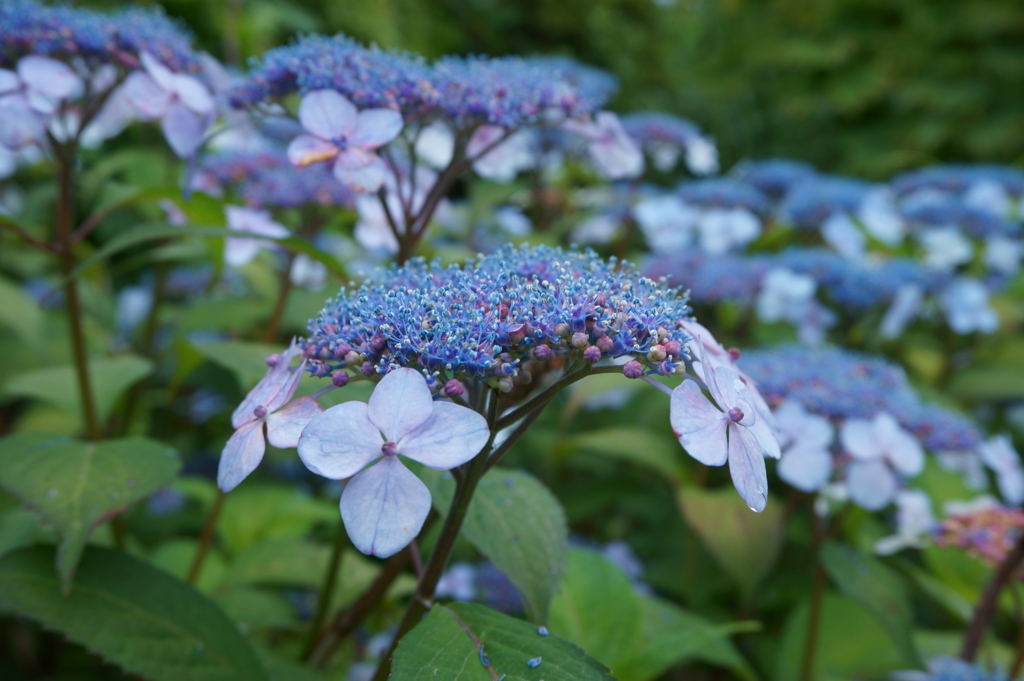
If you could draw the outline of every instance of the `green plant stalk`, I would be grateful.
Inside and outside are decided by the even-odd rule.
[[[345,547],[348,545],[348,537],[343,521],[339,520],[336,534],[330,558],[320,591],[316,611],[311,624],[310,634],[301,656],[301,660],[308,660],[315,649],[320,638],[326,616],[336,588],[339,571]]]
[[[57,162],[58,176],[58,198],[56,207],[55,226],[62,275],[67,279],[64,283],[65,307],[83,417],[89,439],[99,442],[104,437],[94,399],[88,365],[87,347],[82,322],[82,316],[77,281],[68,277],[76,265],[73,250],[75,192],[74,153],[65,148],[63,153],[59,153]]]
[[[286,259],[283,271],[280,276],[279,291],[273,312],[267,323],[263,339],[264,343],[270,344],[276,341],[289,296],[293,286],[290,273],[296,254],[290,251]]]
[[[384,681],[390,675],[391,659],[401,638],[416,625],[432,604],[436,587],[445,568],[468,510],[474,492],[483,474],[492,449],[498,410],[498,391],[491,391],[487,408],[487,420],[491,430],[489,439],[480,452],[470,462],[463,481],[457,486],[450,509],[437,542],[424,569],[424,573],[400,623],[394,639],[387,653],[383,656],[374,676],[374,681]]]
[[[814,573],[807,633],[799,677],[800,681],[814,681],[814,667],[826,581],[826,576],[820,560],[820,553],[824,538],[820,520],[816,515],[812,500],[811,508],[813,533],[812,554],[814,562]]]
[[[227,493],[218,489],[215,499],[202,529],[196,553],[186,578],[187,583],[194,584],[198,578],[202,565],[209,550],[215,531],[217,522]]]

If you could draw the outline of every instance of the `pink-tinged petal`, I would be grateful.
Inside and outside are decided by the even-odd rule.
[[[215,108],[215,101],[205,85],[195,78],[184,74],[173,74],[173,89],[181,103],[197,114],[204,115],[213,112]]]
[[[127,77],[123,86],[125,95],[129,102],[140,115],[149,118],[160,118],[167,112],[172,100],[172,94],[157,83],[149,74],[136,70]]]
[[[80,96],[84,90],[84,84],[82,80],[69,66],[55,59],[37,55],[29,55],[19,60],[17,67],[18,74],[27,87],[52,99],[61,100]]]
[[[403,125],[403,118],[398,112],[385,108],[366,109],[359,112],[355,127],[347,141],[348,145],[370,149],[374,149],[391,141],[401,132]]]
[[[22,86],[21,81],[16,72],[6,69],[0,69],[0,94],[18,91]]]
[[[829,481],[833,468],[833,458],[826,450],[809,447],[801,447],[797,446],[787,451],[782,457],[777,468],[778,476],[786,483],[804,492],[813,492],[819,490]]]
[[[223,451],[219,464],[217,482],[220,489],[225,492],[231,491],[258,466],[265,453],[265,443],[263,429],[264,421],[260,419],[244,425],[236,430],[227,443]]]
[[[368,193],[377,192],[387,179],[388,172],[385,164],[377,155],[359,148],[346,148],[339,153],[333,169],[335,178],[344,185],[357,192]]]
[[[385,558],[393,555],[408,545],[418,534],[431,508],[431,497],[428,488],[394,456],[387,456],[379,463],[353,477],[345,487],[340,502],[341,515],[353,545],[364,554]]]
[[[161,120],[161,126],[168,144],[179,158],[187,158],[193,155],[203,143],[206,134],[212,123],[212,117],[198,115],[180,103],[174,102],[169,106],[167,111]]]
[[[468,461],[478,454],[488,441],[490,431],[485,418],[470,409],[457,404],[446,402],[434,402],[432,414],[425,423],[398,442],[398,454],[406,456],[436,470],[448,470]]]
[[[379,430],[389,442],[398,443],[406,436],[427,422],[433,412],[435,406],[425,379],[421,374],[410,368],[397,368],[387,373],[376,386],[368,401],[368,415],[370,420]]]
[[[916,476],[924,469],[925,457],[923,449],[918,440],[910,433],[901,427],[894,417],[887,413],[881,413],[875,417],[875,426],[876,438],[886,452],[886,457],[894,468],[900,473],[907,476]]]
[[[895,476],[886,464],[878,459],[871,461],[855,461],[848,466],[846,476],[847,485],[852,501],[862,508],[871,511],[879,510],[889,504],[894,498],[897,492],[897,481]]]
[[[287,154],[290,161],[295,167],[304,167],[314,163],[333,159],[339,154],[339,148],[331,142],[312,135],[302,134],[292,140],[287,149]]]
[[[325,411],[311,396],[301,396],[290,402],[281,409],[270,414],[266,417],[267,427],[267,438],[271,445],[280,448],[297,448],[302,431],[311,420]]]
[[[749,428],[733,423],[727,428],[729,433],[728,454],[730,473],[735,487],[750,509],[756,512],[762,512],[766,507],[768,490],[766,469],[762,447]]]
[[[854,458],[866,461],[879,459],[884,455],[876,440],[873,422],[862,419],[846,419],[840,429],[840,441],[844,449]]]
[[[41,142],[45,136],[45,126],[42,118],[30,107],[26,98],[20,94],[13,94],[0,97],[0,144],[12,150],[18,150],[31,144]]]
[[[264,376],[246,396],[232,414],[232,425],[236,428],[257,418],[254,413],[257,408],[261,406],[265,408],[292,378],[288,360],[283,357],[277,365],[270,367]]]
[[[670,403],[670,422],[681,444],[692,457],[707,465],[718,466],[725,464],[728,457],[728,445],[726,435],[727,416],[719,410],[705,397],[697,383],[691,380],[685,381],[672,392]]]
[[[337,91],[324,89],[309,92],[302,98],[299,108],[299,119],[303,127],[309,132],[319,137],[329,140],[338,140],[349,136],[356,125],[358,112],[353,104]]]
[[[298,454],[303,463],[314,473],[332,479],[343,479],[353,476],[370,463],[383,455],[382,448],[384,441],[378,428],[369,420],[367,404],[352,400],[332,407],[312,419],[304,428],[298,442]]]
[[[169,92],[174,92],[174,73],[168,68],[147,52],[140,53],[140,61],[147,74],[163,89]]]

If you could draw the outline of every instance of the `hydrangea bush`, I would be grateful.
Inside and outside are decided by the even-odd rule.
[[[1024,428],[1021,324],[1024,172],[1006,166],[949,164],[914,169],[882,182],[830,175],[798,160],[749,158],[724,171],[714,140],[729,134],[615,99],[617,80],[603,71],[557,55],[421,57],[338,36],[307,34],[231,69],[199,50],[186,24],[150,9],[95,10],[23,0],[0,0],[0,346],[9,358],[0,368],[0,629],[11,678],[279,679],[617,679],[1018,678],[1024,660],[1018,599],[1024,561],[1024,472],[1016,447]]]

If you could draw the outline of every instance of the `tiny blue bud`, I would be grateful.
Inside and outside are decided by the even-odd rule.
[[[549,631],[546,627],[542,625],[543,626],[539,626],[537,631],[540,636],[545,636],[545,637],[549,635]]]
[[[529,660],[527,662],[528,667],[535,668],[539,666],[542,662],[542,657],[537,657]]]

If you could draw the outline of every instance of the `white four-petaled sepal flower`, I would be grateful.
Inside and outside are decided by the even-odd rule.
[[[245,233],[277,239],[287,237],[291,234],[285,227],[272,219],[269,212],[230,205],[225,206],[228,230],[235,233]],[[226,239],[224,251],[225,262],[232,267],[240,267],[252,261],[257,256],[260,249],[271,244],[265,240],[239,236],[231,236]]]
[[[412,369],[401,368],[392,370],[382,378],[367,403],[351,401],[330,408],[308,423],[299,440],[298,453],[305,465],[316,474],[333,479],[351,478],[344,488],[340,502],[341,516],[354,546],[365,554],[386,557],[398,552],[417,536],[431,508],[431,496],[425,484],[403,465],[397,455],[405,456],[436,470],[448,470],[468,461],[478,454],[489,440],[489,429],[485,419],[474,411],[453,403],[433,400],[424,376]]]
[[[613,112],[601,111],[595,114],[593,121],[570,120],[562,124],[564,128],[585,138],[589,143],[589,153],[596,170],[603,176],[611,180],[633,178],[642,174],[644,167],[643,153],[638,145],[625,131],[618,117]]]
[[[251,390],[232,414],[232,424],[236,429],[223,450],[218,471],[218,485],[225,493],[234,488],[258,466],[265,452],[265,440],[277,448],[293,448],[298,445],[301,432],[310,420],[324,411],[312,397],[304,396],[291,400],[301,378],[306,361],[295,368],[290,367],[291,359],[302,352],[294,342],[284,354],[267,359],[272,364],[263,379]]]
[[[834,438],[834,428],[826,418],[810,413],[798,402],[788,400],[778,407],[775,413],[784,452],[777,469],[780,479],[805,493],[819,490],[828,482],[833,470],[833,457],[829,450]]]
[[[299,120],[307,133],[297,136],[288,147],[288,156],[294,166],[303,167],[317,162],[333,160],[333,172],[336,179],[353,190],[366,193],[375,192],[383,185],[387,172],[384,162],[373,150],[391,141],[402,131],[403,119],[399,113],[390,109],[377,108],[360,111],[345,97],[334,90],[322,89],[307,93],[299,104]]]
[[[983,462],[995,472],[998,487],[1003,498],[1007,503],[1016,505],[1024,501],[1024,471],[1022,467],[1020,457],[1013,447],[1011,438],[1006,433],[989,439],[978,446],[978,452]]]
[[[855,459],[846,470],[846,479],[852,501],[866,510],[877,510],[883,508],[896,496],[899,481],[896,474],[906,477],[917,476],[923,469],[925,461],[923,447],[912,434],[901,427],[891,414],[880,412],[872,420],[860,419],[847,419],[840,429],[840,440],[844,450]]]
[[[216,105],[213,97],[205,85],[193,76],[173,72],[150,54],[143,52],[139,57],[144,70],[134,72],[127,77],[124,86],[125,95],[141,116],[160,120],[165,137],[175,154],[182,158],[190,157],[199,149],[216,115]]]
[[[764,457],[780,458],[780,448],[773,431],[765,419],[759,418],[748,388],[737,372],[726,366],[713,367],[701,352],[704,380],[717,406],[705,397],[699,385],[694,380],[686,380],[672,392],[670,407],[670,421],[680,442],[689,454],[706,465],[719,466],[728,462],[735,487],[750,508],[758,512],[763,511],[767,502],[767,476]]]

